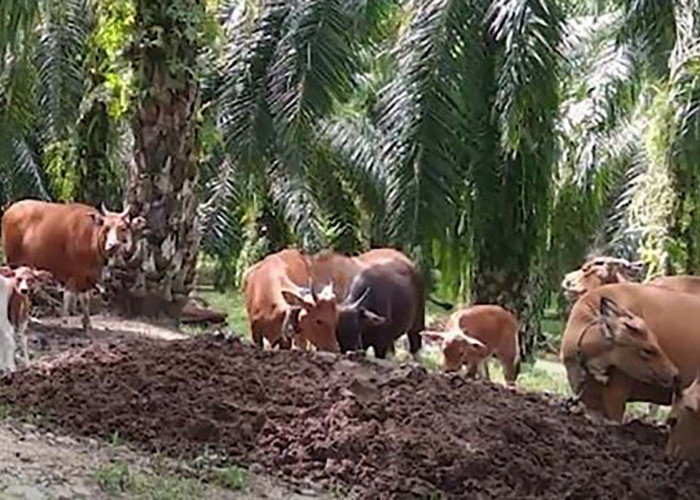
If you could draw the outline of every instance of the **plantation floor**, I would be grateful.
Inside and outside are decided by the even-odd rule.
[[[569,412],[557,396],[519,393],[496,384],[466,380],[458,375],[430,374],[417,365],[370,362],[360,358],[317,353],[258,351],[240,341],[206,336],[197,339],[167,340],[109,334],[45,357],[31,367],[1,381],[0,402],[12,412],[38,414],[38,428],[65,435],[84,436],[110,442],[116,438],[155,456],[168,456],[188,464],[204,461],[224,472],[219,475],[236,481],[236,466],[283,478],[289,489],[306,491],[313,485],[322,485],[329,493],[374,498],[700,498],[700,476],[685,463],[664,460],[662,452],[665,436],[663,429],[635,421],[623,426],[593,423],[579,412]],[[103,484],[119,483],[123,470],[102,472]],[[46,329],[42,345],[53,345],[47,337],[62,338],[65,331]]]

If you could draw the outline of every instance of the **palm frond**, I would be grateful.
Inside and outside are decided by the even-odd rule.
[[[349,181],[358,195],[367,204],[367,208],[373,216],[375,227],[383,223],[385,211],[385,204],[384,193],[386,189],[386,168],[382,161],[382,139],[378,131],[366,118],[337,118],[325,121],[322,125],[320,135],[326,140],[339,165],[343,165],[339,173]]]
[[[386,164],[387,208],[390,236],[396,241],[411,245],[427,242],[440,231],[440,225],[426,224],[425,220],[440,221],[448,226],[454,214],[453,199],[459,173],[467,170],[467,151],[465,141],[469,136],[469,110],[464,93],[470,79],[469,65],[471,52],[467,41],[479,37],[473,33],[479,30],[480,16],[469,2],[441,0],[431,0],[416,5],[411,21],[399,40],[394,55],[397,61],[397,75],[380,93],[377,114],[378,128],[385,137],[382,154]]]
[[[38,77],[39,106],[42,110],[40,117],[40,129],[43,141],[47,143],[65,138],[71,125],[76,122],[85,87],[85,79],[83,69],[83,62],[86,47],[93,23],[93,10],[88,0],[47,0],[42,7],[38,46],[36,50],[36,62]]]
[[[264,155],[272,139],[271,131],[272,127],[266,96],[268,70],[281,35],[282,23],[290,11],[288,2],[266,2],[266,7],[255,21],[249,36],[242,40],[235,38],[227,44],[226,57],[221,71],[222,77],[214,79],[208,84],[215,88],[211,93],[211,105],[215,107],[218,114],[219,127],[224,138],[226,149],[234,162],[244,157],[259,157]]]
[[[40,4],[39,0],[3,0],[0,4],[0,71],[2,71],[6,63],[6,54],[8,49],[12,52],[16,52],[18,47],[22,41],[33,28]]]
[[[328,115],[335,102],[347,98],[353,86],[352,77],[355,67],[355,56],[351,29],[353,25],[352,10],[347,8],[349,3],[342,0],[302,0],[285,21],[285,33],[277,47],[273,63],[269,69],[269,96],[270,108],[278,139],[283,144],[291,145],[304,139],[305,134],[313,128],[315,119]]]

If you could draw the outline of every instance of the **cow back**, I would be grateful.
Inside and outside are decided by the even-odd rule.
[[[466,334],[484,343],[490,351],[511,350],[517,341],[518,329],[518,322],[514,315],[501,306],[488,304],[474,305],[453,313],[450,319],[449,328],[458,328]]]
[[[86,205],[50,203],[36,200],[23,200],[12,205],[4,213],[2,219],[2,246],[8,264],[12,266],[24,265],[47,270],[62,282],[72,279],[87,282],[98,279],[104,261],[97,248],[97,235],[99,228],[90,214],[99,214],[95,209]],[[91,287],[94,282],[84,284]]]

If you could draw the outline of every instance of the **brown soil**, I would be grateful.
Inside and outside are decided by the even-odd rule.
[[[46,414],[45,425],[80,434],[109,438],[115,433],[148,449],[191,458],[212,447],[245,464],[257,464],[292,479],[310,479],[322,484],[339,483],[368,498],[424,498],[438,493],[451,498],[696,498],[700,497],[700,476],[685,463],[667,461],[661,453],[665,436],[659,429],[636,422],[622,426],[595,424],[583,416],[566,411],[560,401],[536,395],[519,394],[496,385],[469,381],[455,375],[428,374],[418,367],[388,367],[332,355],[294,352],[257,351],[236,341],[209,338],[167,342],[144,339],[120,340],[69,350],[5,379],[0,387],[0,400]]]

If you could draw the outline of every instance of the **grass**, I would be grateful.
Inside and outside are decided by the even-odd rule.
[[[100,488],[106,493],[113,495],[127,495],[132,498],[155,500],[179,500],[204,498],[205,487],[200,480],[180,477],[172,475],[162,475],[148,472],[134,471],[125,460],[116,460],[102,467],[95,472],[95,478]]]
[[[150,500],[184,500],[206,498],[206,482],[231,490],[243,490],[247,484],[247,471],[236,466],[223,467],[202,471],[202,475],[198,478],[182,477],[156,465],[153,471],[138,471],[133,469],[127,461],[119,459],[113,461],[97,470],[94,477],[101,490],[110,495],[125,495],[131,498]]]

